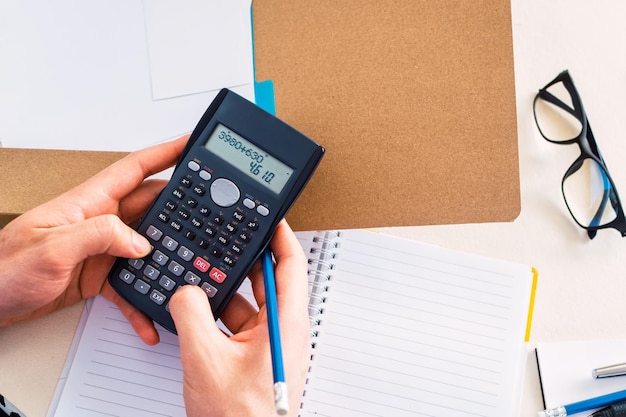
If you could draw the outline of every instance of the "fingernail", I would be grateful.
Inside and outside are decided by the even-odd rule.
[[[142,236],[137,233],[133,233],[133,246],[135,250],[139,253],[143,255],[145,255],[149,253],[151,249],[151,245],[146,238]]]

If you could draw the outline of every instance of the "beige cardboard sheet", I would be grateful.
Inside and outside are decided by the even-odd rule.
[[[327,152],[319,170],[287,218],[296,230],[512,221],[520,212],[518,156],[510,2],[503,0],[466,1],[462,0],[314,1],[254,0],[253,7],[257,80],[274,80],[277,115],[327,148]],[[0,149],[0,219],[5,221],[73,186],[123,155],[115,153]]]

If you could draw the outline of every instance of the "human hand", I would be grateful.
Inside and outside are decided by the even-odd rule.
[[[221,320],[234,335],[229,337],[216,326],[206,294],[199,288],[194,286],[182,286],[173,296],[169,304],[179,337],[183,369],[184,395],[187,417],[275,416],[273,381],[262,269],[259,261],[249,275],[259,311],[240,295],[233,298],[221,316]],[[290,416],[297,416],[310,356],[310,335],[307,303],[308,297],[307,262],[302,247],[284,219],[279,225],[270,246],[276,260],[275,271],[277,298],[284,365],[289,394]]]
[[[3,289],[0,293],[0,325],[7,325],[17,321],[38,317],[86,298],[101,294],[116,304],[131,323],[144,342],[154,344],[159,341],[153,322],[125,302],[108,284],[106,277],[116,257],[141,258],[150,252],[150,242],[126,225],[137,220],[145,211],[167,181],[143,180],[175,164],[188,140],[187,136],[176,140],[129,154],[83,183],[52,200],[25,213],[8,224],[0,233],[0,284]]]

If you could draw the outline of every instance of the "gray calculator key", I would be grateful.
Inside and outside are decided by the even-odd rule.
[[[187,166],[188,166],[189,169],[193,171],[197,171],[200,169],[200,165],[197,162],[193,161],[189,161]]]
[[[206,282],[204,283],[203,283],[201,287],[205,292],[209,298],[213,298],[217,293],[218,290],[213,286]]]
[[[153,267],[149,265],[144,269],[144,275],[150,279],[152,280],[156,280],[160,274],[160,271]]]
[[[178,246],[178,242],[169,236],[165,236],[162,243],[163,246],[170,251],[175,251]]]
[[[176,286],[176,282],[165,275],[160,278],[159,283],[165,290],[172,291]]]
[[[157,241],[162,237],[163,233],[162,231],[161,231],[157,228],[151,225],[148,228],[146,233],[148,237],[150,237],[152,240]]]
[[[129,265],[136,269],[140,269],[143,267],[144,263],[145,262],[141,259],[129,259],[128,262]]]
[[[193,258],[194,254],[191,250],[184,246],[181,246],[177,253],[182,259],[186,261],[189,261]]]
[[[201,278],[197,275],[190,271],[188,271],[185,275],[184,279],[188,284],[195,285],[199,285],[201,281]]]
[[[225,178],[218,178],[210,185],[210,194],[213,201],[221,207],[229,207],[235,204],[239,200],[241,193],[236,184],[230,180]]]
[[[153,290],[150,295],[150,299],[154,302],[159,305],[161,305],[165,302],[166,298],[166,296],[160,292],[156,290]]]
[[[185,268],[181,265],[175,261],[171,261],[169,265],[168,266],[168,270],[177,276],[181,276],[185,270]]]
[[[169,258],[169,257],[162,252],[158,250],[156,250],[153,255],[152,258],[156,263],[162,266],[166,264],[168,262]]]
[[[141,293],[142,294],[147,294],[150,289],[150,285],[145,282],[142,280],[137,280],[134,285],[134,289]]]
[[[127,283],[130,284],[134,281],[135,277],[135,275],[124,268],[120,273],[118,277]]]

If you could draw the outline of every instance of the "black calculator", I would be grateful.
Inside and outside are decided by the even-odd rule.
[[[285,215],[309,180],[324,154],[324,148],[274,116],[228,89],[222,89],[208,108],[194,130],[175,168],[171,179],[142,218],[137,228],[152,244],[152,253],[141,259],[118,258],[108,276],[109,283],[129,303],[168,330],[177,332],[168,307],[169,300],[179,286],[194,285],[201,287],[207,295],[215,318],[219,316],[267,245],[278,223]]]

